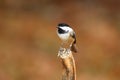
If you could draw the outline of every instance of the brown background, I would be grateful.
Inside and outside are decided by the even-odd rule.
[[[120,80],[120,1],[118,0],[62,0],[1,0],[0,3],[0,80],[61,80],[62,68],[60,61],[61,60],[57,57],[57,53],[61,42],[56,33],[56,27],[58,23],[63,22],[68,23],[75,30],[77,38],[77,46],[79,52],[74,55],[76,61],[77,71],[77,80]]]

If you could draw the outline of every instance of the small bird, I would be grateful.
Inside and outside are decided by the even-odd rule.
[[[69,40],[72,39],[72,41],[70,45],[71,52],[72,51],[76,53],[77,52],[76,45],[76,36],[74,30],[71,28],[70,27],[68,24],[64,23],[60,23],[59,25],[58,23],[57,29],[57,33],[59,37],[63,42],[63,44],[66,43],[68,43]]]

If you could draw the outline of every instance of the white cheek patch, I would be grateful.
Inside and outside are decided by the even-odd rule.
[[[60,38],[61,39],[65,41],[69,39],[70,35],[69,33],[64,33],[66,34],[58,34],[58,35]]]

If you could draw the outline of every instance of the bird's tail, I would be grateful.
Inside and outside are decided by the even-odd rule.
[[[76,54],[77,52],[77,48],[75,43],[73,43],[71,47],[71,51],[75,52]]]

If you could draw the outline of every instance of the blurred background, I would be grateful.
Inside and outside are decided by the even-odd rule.
[[[120,0],[0,0],[0,80],[60,80],[62,72],[62,66],[60,60],[57,56],[57,53],[59,49],[61,41],[56,34],[56,27],[58,23],[63,22],[68,24],[75,30],[77,38],[78,53],[74,54],[76,62],[77,72],[77,80],[120,80]]]

